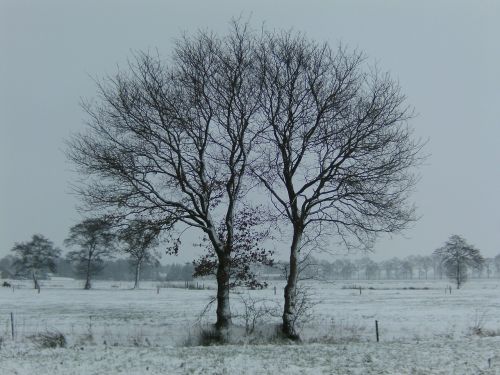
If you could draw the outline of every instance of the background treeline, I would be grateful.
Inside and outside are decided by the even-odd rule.
[[[434,254],[427,256],[409,256],[403,259],[395,257],[390,259],[377,262],[367,257],[357,259],[343,258],[332,261],[320,260],[311,257],[302,261],[302,268],[301,277],[306,279],[309,278],[316,278],[334,280],[400,280],[423,279],[443,279],[447,277],[446,268],[441,257]],[[468,276],[472,278],[481,278],[500,277],[500,254],[493,258],[485,258],[483,263],[475,267],[468,268]]]
[[[331,261],[309,257],[301,262],[301,279],[349,280],[383,280],[446,279],[446,271],[439,257],[435,255],[428,256],[409,256],[405,258],[393,258],[377,262],[367,257],[357,259],[343,258]],[[175,263],[173,264],[145,264],[142,270],[142,279],[149,281],[189,281],[193,280],[194,267],[192,263],[181,264]],[[134,268],[128,259],[115,259],[105,261],[101,272],[95,276],[96,280],[134,281]],[[500,278],[500,254],[493,258],[486,258],[481,267],[469,269],[469,278]],[[260,266],[253,270],[263,279],[282,279],[286,273],[287,264],[278,262],[275,267]],[[49,275],[79,279],[81,277],[68,259],[61,258],[57,260],[57,272],[41,276],[46,279]],[[4,278],[15,278],[15,272],[13,266],[14,256],[8,255],[0,260],[0,275]]]
[[[179,264],[176,263],[172,264],[154,264],[156,265],[145,264],[142,269],[141,278],[147,281],[189,281],[193,280],[194,267],[192,263]],[[134,281],[135,275],[134,265],[127,259],[104,260],[101,271],[93,277],[97,280]],[[58,270],[54,273],[46,273],[42,275],[42,279],[52,276],[80,279],[84,277],[75,268],[69,259],[61,258],[56,261]],[[15,270],[13,265],[14,257],[10,255],[0,259],[0,277],[5,278],[16,278]]]

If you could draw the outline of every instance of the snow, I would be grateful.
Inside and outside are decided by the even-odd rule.
[[[81,282],[68,280],[44,281],[40,295],[26,282],[14,289],[0,287],[0,374],[134,374],[319,374],[500,374],[500,280],[472,280],[460,290],[445,295],[446,281],[346,281],[308,283],[315,306],[311,318],[304,326],[301,344],[250,345],[242,338],[243,345],[199,347],[186,347],[187,337],[196,334],[198,315],[215,294],[215,290],[190,290],[179,288],[161,288],[157,294],[156,283],[141,283],[144,289],[130,290],[134,283],[116,282],[94,282],[95,290],[81,290]],[[232,313],[238,315],[242,310],[240,298],[250,297],[282,303],[282,282],[275,297],[272,285],[264,291],[241,291],[239,296],[232,295]],[[28,337],[48,331],[60,331],[68,340],[67,348],[41,349]],[[471,328],[478,324],[493,337],[471,335]],[[10,312],[14,312],[16,339],[10,337]],[[374,320],[379,321],[381,342],[375,342]],[[214,308],[203,321],[215,322]],[[354,284],[370,289],[347,289]],[[260,329],[271,329],[270,325],[261,325]],[[241,318],[236,317],[234,322],[242,324]],[[277,315],[271,323],[280,323]]]
[[[305,345],[263,345],[243,346],[179,347],[116,347],[99,345],[64,349],[42,349],[10,346],[0,351],[0,373],[5,374],[27,375],[62,374],[180,374],[380,374],[500,374],[499,337],[482,339],[472,338],[458,341],[442,340],[434,340],[418,342],[397,342],[376,344],[370,343],[354,343],[342,345],[311,344]]]

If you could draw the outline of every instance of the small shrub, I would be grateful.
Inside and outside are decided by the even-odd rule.
[[[66,347],[67,342],[65,336],[61,333],[56,331],[54,332],[50,332],[40,333],[29,337],[30,339],[42,348],[55,348],[59,347],[63,348]]]
[[[475,333],[477,335],[481,337],[495,337],[500,336],[500,330],[483,329]]]
[[[275,328],[271,335],[267,337],[265,342],[263,342],[264,344],[279,345],[291,345],[298,344],[302,343],[302,339],[299,337],[292,339],[283,333],[283,328],[282,324],[278,324]]]
[[[204,346],[219,345],[223,345],[228,342],[226,335],[222,332],[218,330],[213,327],[206,327],[208,328],[201,329],[199,337],[199,345]]]
[[[300,332],[306,323],[313,321],[313,312],[314,308],[319,302],[314,299],[314,295],[311,288],[305,285],[298,284],[295,290],[295,308],[294,315],[292,323],[295,328],[297,332]]]
[[[487,310],[480,310],[476,309],[473,317],[472,318],[472,323],[469,329],[469,334],[482,337],[493,337],[500,336],[500,330],[493,330],[484,328],[486,322],[487,314]]]
[[[241,294],[239,295],[242,307],[242,312],[236,312],[233,316],[236,318],[240,318],[244,321],[245,327],[245,335],[253,335],[257,327],[262,327],[267,322],[276,317],[279,317],[281,313],[281,306],[273,300],[261,298],[255,298],[248,294]]]
[[[470,334],[473,335],[482,336],[484,329],[484,325],[486,321],[486,316],[487,314],[485,310],[480,310],[476,309],[472,318],[472,323],[469,329]]]
[[[194,334],[189,329],[188,336],[184,341],[182,345],[187,347],[198,346],[202,346],[223,345],[229,343],[229,332],[222,332],[216,329],[213,325],[208,325],[210,326],[202,327],[200,326]]]
[[[150,347],[151,345],[151,343],[149,339],[141,332],[129,337],[129,342],[135,346],[138,347]]]

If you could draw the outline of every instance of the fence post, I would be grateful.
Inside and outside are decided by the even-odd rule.
[[[375,324],[376,336],[376,341],[379,342],[379,335],[378,320],[375,320]]]
[[[14,325],[14,317],[13,312],[10,313],[11,321],[11,330],[12,338],[14,341],[15,336]]]

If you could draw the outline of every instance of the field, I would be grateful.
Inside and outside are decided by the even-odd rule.
[[[54,280],[43,282],[40,294],[33,290],[28,282],[17,284],[16,288],[0,288],[0,374],[154,374],[373,374],[500,374],[500,280],[471,280],[462,290],[445,293],[448,282],[428,280],[364,282],[354,281],[316,282],[307,284],[311,310],[302,330],[303,343],[287,344],[272,337],[280,316],[266,317],[264,322],[257,320],[256,329],[271,339],[271,343],[259,342],[255,335],[246,335],[243,328],[234,333],[231,346],[196,346],[199,330],[215,319],[213,309],[200,318],[200,314],[214,294],[214,289],[183,289],[184,284],[164,285],[158,290],[159,283],[144,283],[141,290],[131,290],[128,282],[96,282],[93,290],[83,291],[78,280]],[[273,285],[262,291],[241,290],[232,297],[232,309],[239,327],[245,324],[244,301],[274,307],[281,302],[282,284],[278,283],[276,296]],[[65,348],[42,348],[36,337],[47,332],[61,332],[68,342]],[[376,343],[375,320],[379,323],[380,342]],[[14,340],[11,328],[11,312],[14,317]]]

